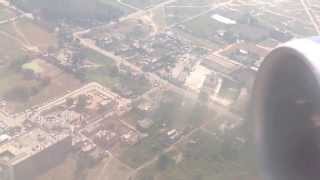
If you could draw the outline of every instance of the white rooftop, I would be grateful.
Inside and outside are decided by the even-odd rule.
[[[228,25],[233,25],[238,23],[236,21],[226,17],[222,16],[218,14],[215,14],[210,17],[215,20]]]

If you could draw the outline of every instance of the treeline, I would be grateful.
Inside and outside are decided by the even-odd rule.
[[[113,20],[118,18],[123,15],[124,12],[118,7],[111,4],[103,3],[98,1],[86,0],[11,0],[11,3],[24,10],[40,16],[48,20],[55,21],[63,20],[76,22],[77,23],[85,23],[98,21],[102,21],[104,22]]]

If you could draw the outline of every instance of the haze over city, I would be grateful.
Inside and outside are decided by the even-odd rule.
[[[252,124],[247,115],[252,87],[258,70],[266,55],[279,45],[293,39],[314,36],[320,34],[320,2],[315,0],[115,0],[0,0],[0,180],[205,180],[260,180],[253,138]]]

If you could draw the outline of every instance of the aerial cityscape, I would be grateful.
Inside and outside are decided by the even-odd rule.
[[[252,88],[256,74],[264,58],[273,48],[292,39],[320,35],[320,1],[311,0],[123,0],[0,0],[0,180],[214,180],[260,180],[253,143],[250,120],[247,115]]]

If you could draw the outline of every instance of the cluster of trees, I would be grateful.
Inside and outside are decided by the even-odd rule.
[[[31,84],[27,86],[21,85],[16,86],[10,89],[6,92],[5,91],[4,97],[8,100],[13,101],[17,101],[21,102],[26,101],[31,97],[36,95],[44,88],[50,84],[51,80],[50,78],[42,78],[34,84],[31,83]]]
[[[31,97],[39,93],[40,90],[47,86],[51,83],[51,78],[49,77],[42,77],[36,74],[33,70],[29,69],[24,69],[22,68],[23,64],[28,63],[30,58],[23,56],[13,61],[8,65],[8,69],[9,71],[13,71],[17,73],[22,74],[24,79],[26,80],[30,80],[31,81],[27,85],[23,85],[19,84],[18,85],[13,87],[6,92],[5,91],[4,96],[7,100],[14,101],[20,101],[18,102],[26,101]]]
[[[80,23],[87,22],[94,20],[103,21],[109,21],[119,17],[124,14],[119,8],[115,7],[110,4],[99,2],[101,1],[79,0],[11,0],[11,2],[20,8],[33,13],[39,13],[40,16],[46,18],[47,20],[51,20],[55,21],[60,20],[69,20]]]

